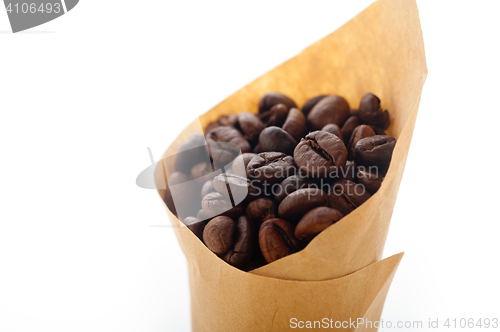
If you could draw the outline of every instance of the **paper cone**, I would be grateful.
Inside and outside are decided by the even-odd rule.
[[[299,320],[311,320],[324,317],[359,318],[368,315],[376,320],[380,317],[385,295],[402,255],[397,255],[380,262],[398,190],[403,173],[416,119],[422,89],[427,73],[422,35],[420,27],[417,7],[414,0],[380,0],[373,4],[337,31],[317,42],[292,59],[277,67],[232,95],[187,127],[165,153],[164,158],[175,154],[181,143],[195,131],[202,132],[202,128],[222,115],[246,111],[256,112],[259,96],[270,91],[278,91],[290,96],[301,106],[311,97],[322,94],[336,94],[345,97],[353,109],[357,108],[361,97],[368,91],[380,97],[383,108],[390,111],[391,125],[387,132],[397,140],[390,167],[379,191],[361,206],[313,239],[305,249],[248,273],[232,267],[213,254],[186,227],[175,227],[177,237],[189,263],[193,322],[193,331],[224,331],[289,330],[289,318],[300,315]],[[168,175],[175,170],[169,157],[165,165],[165,171]],[[179,220],[168,212],[174,226],[180,226]],[[157,176],[163,174],[163,169],[156,167]]]

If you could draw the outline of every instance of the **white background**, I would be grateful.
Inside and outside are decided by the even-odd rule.
[[[168,224],[166,212],[156,193],[136,187],[135,176],[150,163],[146,148],[151,146],[156,160],[188,123],[232,93],[338,28],[373,1],[264,2],[92,1],[83,1],[65,16],[24,33],[11,34],[6,12],[0,9],[0,265],[0,332],[53,331],[121,331],[188,331],[191,327],[186,263],[171,228],[149,227]],[[498,173],[500,64],[498,2],[418,1],[429,74],[424,89],[414,135],[385,250],[385,258],[402,251],[406,253],[394,280],[383,312],[383,320],[424,320],[450,317],[499,318],[499,180]]]

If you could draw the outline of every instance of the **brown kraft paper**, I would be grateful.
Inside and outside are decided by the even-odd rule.
[[[390,167],[379,191],[361,206],[314,238],[303,250],[250,272],[244,272],[229,265],[212,253],[167,209],[181,247],[188,261],[191,293],[193,331],[290,331],[290,318],[309,322],[326,318],[340,321],[368,317],[373,321],[379,320],[388,289],[401,258],[402,253],[380,261],[414,129],[422,89],[427,73],[424,48],[417,7],[414,0],[378,0],[338,30],[307,48],[298,55],[272,70],[232,95],[188,126],[171,145],[163,157],[174,155],[182,142],[191,134],[223,115],[245,111],[257,112],[257,104],[261,95],[270,91],[278,91],[290,96],[301,106],[310,98],[322,94],[336,94],[345,97],[352,108],[357,108],[361,97],[369,91],[381,98],[383,108],[390,110],[391,124],[387,132],[397,139]],[[167,175],[174,171],[172,162],[165,165]],[[163,170],[157,166],[154,176],[161,177]],[[377,330],[348,328],[339,330],[352,331]]]

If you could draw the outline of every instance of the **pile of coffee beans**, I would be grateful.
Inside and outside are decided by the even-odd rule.
[[[353,110],[342,96],[322,95],[308,100],[300,110],[291,97],[271,91],[260,98],[257,114],[244,112],[235,115],[225,115],[206,126],[205,135],[193,134],[180,147],[175,163],[176,171],[168,176],[168,186],[164,196],[166,204],[205,245],[229,264],[248,271],[301,250],[318,234],[341,219],[369,199],[380,187],[389,166],[396,140],[384,132],[390,125],[389,112],[381,108],[380,98],[369,92],[363,96],[357,110]]]

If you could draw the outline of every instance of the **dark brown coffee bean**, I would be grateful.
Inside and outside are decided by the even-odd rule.
[[[339,126],[342,126],[349,116],[350,109],[348,104],[346,100],[342,97],[338,96],[328,96],[319,101],[313,108],[307,117],[308,127],[312,130],[319,130],[328,124],[333,123]]]
[[[293,154],[295,161],[301,172],[305,172],[309,177],[320,177],[324,178],[338,171],[338,168],[342,167],[346,164],[347,158],[347,150],[341,139],[330,133],[322,131],[314,131],[316,132],[309,133],[296,147]]]
[[[304,115],[301,111],[296,108],[291,108],[288,113],[287,117],[283,126],[283,130],[290,134],[293,137],[295,141],[299,141],[306,133],[306,119]]]
[[[264,129],[261,133],[259,137],[259,143],[261,147],[264,151],[273,152],[281,152],[286,154],[291,155],[297,143],[292,136],[282,129],[275,126],[271,126]]]
[[[202,240],[203,236],[203,231],[206,224],[206,222],[194,217],[186,217],[182,222],[185,226],[191,230],[198,238]]]
[[[269,110],[274,106],[278,104],[284,104],[288,109],[293,107],[297,107],[296,103],[289,97],[281,93],[277,92],[270,92],[263,95],[260,100],[258,106],[259,114],[265,112]]]
[[[341,219],[344,216],[339,211],[328,207],[318,207],[311,210],[303,216],[297,225],[295,229],[295,235],[299,240],[303,240],[310,239]]]
[[[283,180],[279,185],[280,186],[275,187],[273,192],[274,196],[274,200],[279,204],[284,198],[292,193],[297,190],[300,189],[312,187],[317,188],[316,181],[312,179],[298,175],[292,175]]]
[[[255,223],[259,225],[264,221],[269,219],[273,219],[277,217],[277,207],[275,203],[271,199],[267,198],[259,198],[249,203],[247,207],[245,214]]]
[[[207,247],[214,253],[219,255],[223,254],[228,251],[233,244],[233,240],[235,228],[235,224],[232,218],[224,216],[220,216],[214,218],[207,223],[204,229],[203,234],[203,240]]]
[[[176,155],[175,160],[175,167],[176,171],[185,173],[189,175],[193,166],[201,162],[209,162],[210,160],[206,151],[206,145],[205,138],[201,134],[197,133],[193,133],[190,137],[181,144]]]
[[[278,213],[279,217],[292,222],[298,222],[306,212],[316,207],[327,205],[327,195],[323,190],[316,188],[303,188],[295,191],[283,199],[278,208]]]
[[[388,111],[381,109],[380,100],[378,97],[371,93],[367,93],[362,97],[359,108],[359,116],[361,120],[364,124],[372,125],[380,128],[384,130],[388,128],[390,123],[390,119]]]
[[[350,116],[346,121],[342,127],[341,129],[342,135],[343,133],[344,142],[347,143],[349,142],[353,131],[357,127],[361,124],[360,120],[358,116]]]
[[[357,127],[356,127],[353,132],[350,139],[348,146],[348,157],[350,160],[354,160],[355,156],[355,147],[358,141],[366,137],[374,136],[376,134],[375,133],[371,127],[367,125],[361,125]]]
[[[245,177],[241,177],[235,174],[223,173],[215,177],[213,181],[213,185],[216,191],[226,198],[231,198],[236,205],[245,200],[249,196],[253,198],[257,197],[259,195],[259,191],[254,187],[252,186],[250,181]]]
[[[348,214],[358,207],[371,197],[370,195],[363,185],[357,184],[353,182],[346,180],[342,180],[335,183],[332,187],[328,194],[328,203],[329,207],[333,208],[341,212],[344,216]]]
[[[329,95],[319,95],[319,96],[312,98],[307,101],[302,108],[302,111],[304,115],[304,116],[308,117],[307,116],[315,105],[321,100]]]
[[[193,166],[191,170],[191,177],[199,183],[203,185],[206,182],[213,179],[215,174],[214,173],[212,169],[212,165],[209,163],[205,162],[201,162]]]
[[[247,177],[246,168],[251,159],[257,154],[254,153],[244,153],[235,158],[232,164],[231,169],[234,174],[244,177]]]
[[[287,117],[289,108],[286,105],[282,104],[278,104],[276,105],[275,105],[269,110],[263,113],[259,114],[259,117],[266,127],[267,126],[276,126],[281,127],[284,123]]]
[[[201,191],[201,196],[202,198],[206,196],[208,194],[212,192],[216,192],[215,188],[213,186],[213,180],[207,180],[203,185]]]
[[[359,140],[356,145],[355,150],[355,160],[358,165],[373,166],[379,167],[379,171],[384,172],[389,166],[396,141],[393,137],[386,135],[376,135]]]
[[[293,158],[283,153],[275,152],[263,152],[252,158],[247,167],[247,173],[250,179],[259,181],[261,184],[268,183],[270,184],[277,183],[289,176],[295,173],[295,166]]]
[[[203,221],[208,222],[209,218],[210,219],[205,213],[203,210],[204,209],[200,209],[197,214],[196,218]]]
[[[265,221],[261,226],[259,232],[259,243],[261,251],[266,261],[270,263],[284,257],[296,252],[299,250],[299,243],[294,234],[294,226],[290,223],[282,219],[277,218]]]
[[[211,130],[217,127],[222,126],[226,126],[235,127],[237,124],[237,117],[234,113],[229,115],[224,115],[220,117],[217,121],[212,122],[205,128],[204,132],[205,134],[209,132]]]
[[[201,187],[197,182],[192,180],[190,176],[180,172],[175,172],[167,177],[168,186],[163,195],[164,200],[172,213],[176,214],[181,220],[189,216],[195,215],[198,211],[201,198],[200,195]]]
[[[233,244],[227,252],[223,254],[222,259],[231,265],[239,268],[249,263],[253,256],[255,251],[255,246],[257,241],[256,236],[256,230],[252,222],[245,216],[242,216],[237,219],[233,240]]]
[[[215,128],[206,134],[207,147],[216,169],[224,166],[231,162],[238,154],[252,151],[249,143],[237,129],[227,126],[221,126]]]
[[[376,169],[372,171],[368,168],[360,167],[357,173],[357,179],[360,184],[364,185],[366,189],[372,194],[376,193],[379,189],[384,178],[385,178],[385,174],[381,173]]]
[[[233,207],[229,199],[224,197],[218,192],[212,192],[203,197],[201,204],[202,208],[205,213],[209,218],[220,215],[229,211],[233,209]]]
[[[321,129],[323,131],[325,131],[335,135],[343,141],[344,141],[342,132],[341,131],[338,125],[334,124],[328,124]]]
[[[256,142],[258,139],[261,131],[265,128],[262,122],[256,115],[249,112],[242,112],[238,114],[238,120],[239,126],[244,134],[246,139],[251,142]]]
[[[242,203],[239,204],[235,206],[231,209],[221,214],[223,216],[227,216],[236,220],[245,213],[246,205],[245,205]]]

